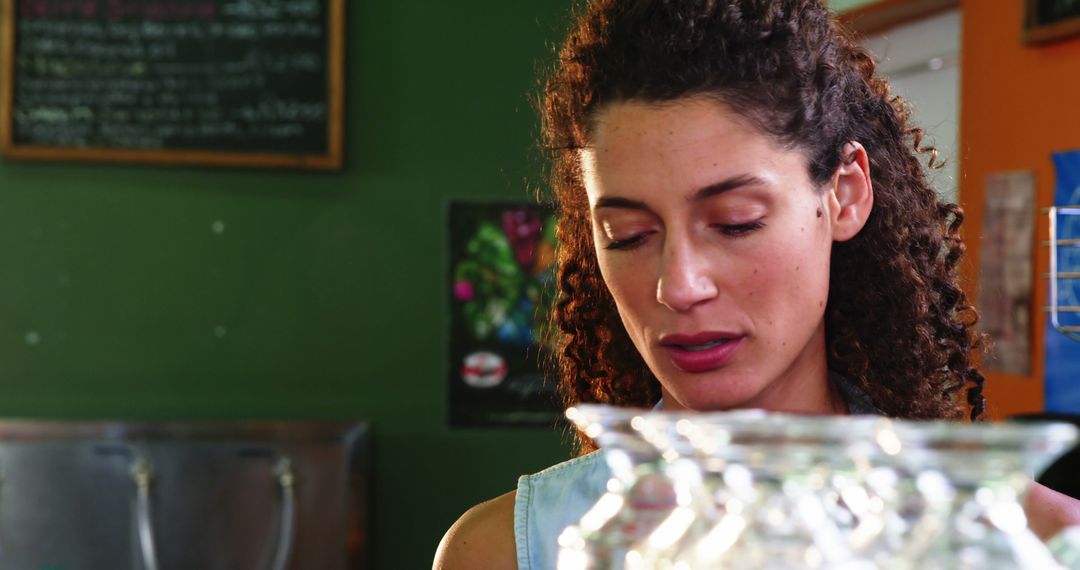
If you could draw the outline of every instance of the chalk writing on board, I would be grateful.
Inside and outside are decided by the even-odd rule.
[[[13,65],[12,141],[16,145],[118,149],[194,149],[199,150],[323,154],[327,152],[329,108],[327,0],[16,0],[16,43]]]

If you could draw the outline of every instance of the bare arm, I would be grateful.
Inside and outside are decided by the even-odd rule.
[[[516,492],[511,492],[471,508],[456,521],[444,536],[438,547],[432,570],[468,570],[481,568],[493,570],[517,570],[516,550],[514,532],[514,507]]]
[[[1038,536],[1044,540],[1051,538],[1067,526],[1080,525],[1080,501],[1058,492],[1052,490],[1038,483],[1033,483],[1024,505],[1030,527]]]

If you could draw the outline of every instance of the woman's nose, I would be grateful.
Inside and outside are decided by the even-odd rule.
[[[688,310],[699,303],[715,298],[719,291],[716,283],[711,276],[713,269],[705,258],[687,244],[676,248],[667,248],[661,261],[662,265],[657,285],[657,301],[674,311],[681,312]]]

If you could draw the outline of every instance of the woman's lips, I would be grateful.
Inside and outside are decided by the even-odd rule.
[[[699,334],[689,338],[682,337],[674,339],[669,337],[662,340],[661,345],[671,361],[678,368],[686,372],[693,373],[707,372],[722,367],[731,361],[745,337],[741,336],[734,337],[730,336],[707,338],[702,338]]]

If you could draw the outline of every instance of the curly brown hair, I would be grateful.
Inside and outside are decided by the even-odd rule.
[[[596,402],[627,406],[650,406],[660,398],[659,384],[630,340],[598,268],[578,151],[588,146],[595,118],[606,106],[619,101],[663,102],[694,95],[708,95],[724,103],[788,149],[800,149],[808,159],[809,178],[818,185],[828,181],[841,163],[846,142],[859,141],[867,151],[874,183],[874,207],[863,230],[854,239],[833,245],[826,327],[828,367],[860,385],[883,413],[899,418],[980,418],[985,408],[982,375],[973,364],[973,351],[983,341],[975,329],[977,315],[958,283],[958,262],[965,249],[959,230],[964,214],[958,205],[940,202],[926,177],[918,155],[929,155],[930,166],[935,166],[936,150],[922,146],[923,131],[910,123],[910,112],[900,97],[890,95],[888,82],[875,75],[875,62],[832,17],[819,0],[593,0],[575,11],[572,28],[544,85],[541,104],[545,150],[550,159],[554,204],[559,214],[559,295],[552,314],[560,332],[554,357],[563,403]],[[581,451],[591,449],[591,442],[578,434]]]

